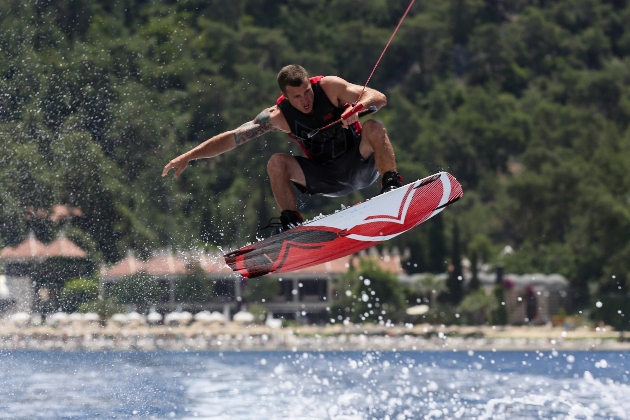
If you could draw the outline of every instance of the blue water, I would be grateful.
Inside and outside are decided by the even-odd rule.
[[[608,352],[251,352],[205,352],[201,353],[141,352],[58,352],[12,351],[0,353],[0,418],[23,419],[90,419],[113,418],[162,419],[397,419],[452,418],[475,419],[630,419],[630,353]]]

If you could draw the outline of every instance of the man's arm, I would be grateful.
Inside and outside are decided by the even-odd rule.
[[[264,134],[271,131],[286,131],[286,121],[284,117],[277,106],[275,106],[264,110],[253,120],[244,124],[233,130],[225,132],[213,137],[189,151],[170,161],[163,169],[162,176],[165,176],[171,169],[176,168],[175,177],[178,177],[191,160],[214,157],[232,149]]]
[[[271,121],[271,109],[264,110],[252,121],[245,123],[231,132],[234,139],[235,146],[241,145],[270,131],[279,131],[279,129],[274,126]]]
[[[379,109],[387,104],[387,99],[384,94],[374,89],[367,87],[363,91],[363,86],[352,84],[341,78],[336,76],[326,76],[321,80],[320,85],[331,101],[339,106],[346,104],[352,104],[358,99],[357,104],[362,104],[364,109],[373,106]]]

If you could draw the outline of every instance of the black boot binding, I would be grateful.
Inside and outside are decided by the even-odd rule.
[[[392,171],[388,171],[383,174],[381,183],[382,189],[380,194],[386,193],[402,186],[403,186],[403,181],[402,177],[399,173]]]
[[[285,210],[281,212],[280,217],[275,217],[271,218],[268,225],[263,227],[257,230],[260,232],[265,229],[270,228],[277,228],[271,233],[271,237],[272,236],[291,229],[299,226],[303,223],[303,219],[299,212],[291,210]]]
[[[304,221],[302,217],[299,212],[290,210],[282,210],[280,218],[282,225],[283,232],[284,231],[300,226]]]

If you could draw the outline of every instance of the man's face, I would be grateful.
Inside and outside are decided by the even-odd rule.
[[[311,86],[310,81],[306,79],[299,87],[287,86],[285,95],[288,99],[290,103],[293,107],[306,114],[311,113],[313,105],[314,99],[314,93]]]

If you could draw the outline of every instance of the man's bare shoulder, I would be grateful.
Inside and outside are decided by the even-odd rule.
[[[355,85],[337,76],[327,76],[321,79],[320,84],[321,87],[333,104],[337,104],[337,106],[342,106],[346,103],[351,103],[356,100],[361,90],[361,86]]]
[[[340,89],[344,89],[348,87],[351,83],[340,77],[336,76],[324,76],[320,81],[320,85],[324,90],[333,89],[331,90]]]

